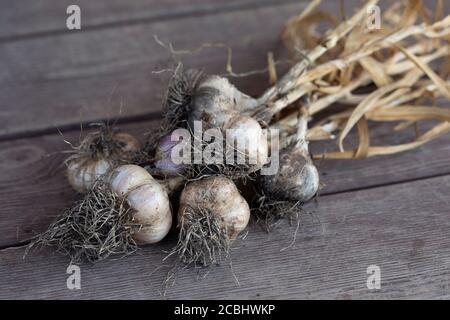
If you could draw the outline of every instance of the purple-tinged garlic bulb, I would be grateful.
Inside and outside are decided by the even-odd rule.
[[[156,149],[154,162],[155,172],[160,175],[168,177],[174,177],[179,176],[184,173],[185,165],[183,164],[176,164],[172,159],[172,151],[175,146],[181,142],[177,141],[172,141],[171,134],[165,136],[160,140]]]
[[[121,133],[113,132],[103,127],[102,130],[88,134],[82,141],[79,146],[74,148],[74,154],[68,158],[65,162],[67,166],[67,175],[70,185],[77,191],[81,193],[87,192],[92,186],[95,181],[106,174],[114,167],[118,165],[130,162],[133,156],[141,147],[140,142],[134,137],[127,133]]]

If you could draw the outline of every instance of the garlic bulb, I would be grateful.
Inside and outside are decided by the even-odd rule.
[[[66,173],[70,184],[77,192],[84,193],[90,189],[95,181],[107,173],[117,164],[126,163],[132,159],[133,153],[140,149],[140,144],[138,140],[130,134],[124,133],[116,133],[100,131],[89,134],[81,143],[79,147],[75,149],[76,153],[66,160],[67,169]]]
[[[133,222],[143,225],[133,236],[138,244],[149,244],[158,242],[164,238],[170,230],[172,223],[172,217],[170,204],[168,194],[168,190],[156,180],[142,167],[135,165],[123,165],[113,170],[109,177],[109,183],[112,191],[122,198],[125,198],[133,211]]]
[[[213,176],[205,179],[196,181],[189,184],[185,187],[181,195],[178,216],[179,225],[181,224],[184,216],[188,211],[199,209],[210,212],[217,219],[224,230],[226,230],[230,240],[234,240],[246,227],[249,221],[250,215],[250,211],[249,206],[246,201],[241,195],[235,184],[228,178],[221,176]]]
[[[178,216],[179,237],[177,244],[168,256],[176,255],[179,261],[186,265],[196,265],[209,266],[217,264],[228,257],[231,244],[246,227],[249,221],[250,215],[249,205],[240,194],[235,184],[229,179],[223,176],[212,176],[192,182],[185,187],[181,195]]]
[[[265,193],[277,200],[283,200],[299,202],[305,202],[309,200],[317,193],[319,186],[319,174],[317,169],[313,163],[308,150],[308,143],[306,140],[307,122],[306,117],[302,116],[299,120],[298,129],[296,140],[279,152],[279,170],[273,175],[267,175],[261,176],[262,180],[262,187]]]
[[[173,177],[178,176],[184,172],[185,166],[182,164],[176,164],[172,159],[172,149],[180,142],[171,140],[171,135],[169,134],[161,138],[156,149],[154,162],[155,170],[158,175],[162,175],[168,177]]]
[[[102,159],[97,160],[73,161],[69,162],[67,166],[67,176],[70,184],[77,192],[83,193],[90,189],[94,181],[105,174],[109,171],[111,167],[111,163],[109,161]]]
[[[227,140],[227,143],[233,144],[235,148],[236,154],[246,155],[247,160],[247,164],[255,165],[259,168],[268,161],[268,153],[267,138],[265,132],[257,121],[250,117],[242,113],[257,106],[257,100],[242,93],[225,78],[214,76],[210,76],[203,79],[195,89],[190,106],[188,123],[193,129],[195,121],[202,121],[204,129],[219,128],[228,138],[235,139],[236,143]]]
[[[317,193],[319,186],[319,174],[309,155],[295,145],[295,143],[280,151],[279,171],[275,174],[262,176],[263,181],[262,186],[266,193],[273,196],[277,199],[282,200],[296,201],[305,202],[309,200]]]

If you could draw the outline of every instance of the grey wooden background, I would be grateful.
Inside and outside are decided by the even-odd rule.
[[[165,85],[165,75],[152,73],[170,66],[171,58],[167,51],[154,41],[153,34],[180,49],[195,48],[206,42],[221,42],[233,47],[233,69],[240,72],[266,67],[266,51],[273,51],[280,57],[283,51],[278,36],[286,20],[304,7],[304,1],[248,0],[145,0],[123,1],[116,0],[76,1],[82,11],[82,31],[69,31],[65,28],[66,8],[73,0],[2,0],[0,7],[0,299],[83,299],[104,298],[160,299],[160,287],[171,262],[163,263],[164,251],[174,245],[176,235],[172,234],[160,244],[143,248],[137,255],[119,260],[81,266],[81,290],[68,290],[66,286],[68,259],[48,251],[34,252],[23,260],[24,248],[31,236],[45,229],[54,217],[77,197],[65,181],[61,151],[68,148],[58,130],[70,141],[78,141],[80,123],[120,118],[119,128],[141,135],[158,124],[160,101]],[[166,292],[167,299],[243,298],[262,299],[326,299],[450,298],[450,136],[445,136],[415,151],[392,156],[361,161],[327,161],[321,164],[322,181],[326,184],[318,203],[311,203],[307,209],[312,214],[303,216],[295,243],[291,245],[296,227],[286,223],[269,235],[253,224],[244,240],[238,241],[232,253],[233,266],[224,265],[211,271],[205,279],[199,279],[195,272],[183,272]],[[193,67],[202,67],[210,73],[224,73],[226,51],[208,48],[201,53],[184,57],[186,64]],[[257,95],[268,86],[267,74],[233,80],[243,91]],[[381,267],[381,290],[368,290],[366,270],[370,264]],[[379,125],[374,143],[405,142],[415,135],[411,130],[400,137],[390,137]],[[338,1],[325,1],[328,9],[338,12]],[[349,14],[356,1],[346,1]]]

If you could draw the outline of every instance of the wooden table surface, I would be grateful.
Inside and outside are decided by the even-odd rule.
[[[24,247],[33,235],[44,230],[58,213],[78,197],[67,184],[62,163],[67,146],[63,140],[78,142],[81,123],[120,118],[118,126],[125,131],[141,135],[158,125],[161,98],[168,74],[152,72],[171,67],[171,55],[153,39],[156,34],[162,41],[173,43],[176,49],[194,49],[204,43],[225,43],[233,49],[233,68],[237,73],[266,67],[266,52],[271,51],[281,57],[283,49],[278,37],[286,20],[304,7],[303,1],[251,0],[133,0],[77,0],[82,16],[82,31],[66,30],[66,9],[72,0],[2,0],[0,13],[0,299],[113,299],[118,298],[161,299],[161,286],[171,263],[161,261],[176,240],[175,231],[160,244],[142,248],[138,254],[115,261],[107,261],[94,265],[81,265],[81,290],[70,290],[66,287],[68,259],[47,250],[33,252],[24,259]],[[181,273],[166,293],[167,299],[301,299],[323,299],[450,298],[450,136],[446,135],[412,152],[361,161],[327,161],[321,164],[322,181],[326,184],[318,203],[310,203],[306,208],[311,214],[302,217],[296,240],[292,245],[295,227],[284,223],[270,235],[252,224],[246,238],[237,242],[232,253],[232,266],[225,264],[212,270],[203,280],[193,271]],[[209,73],[224,73],[227,52],[222,49],[206,49],[199,53],[183,56],[185,63],[192,67],[202,67]],[[268,86],[267,74],[231,80],[246,92],[257,95]],[[367,267],[377,265],[381,272],[381,289],[371,290],[367,286]],[[414,137],[412,129],[395,138],[383,133],[383,126],[378,126],[376,142],[403,142]],[[338,1],[328,1],[325,5],[337,13]],[[350,0],[346,12],[354,9]]]

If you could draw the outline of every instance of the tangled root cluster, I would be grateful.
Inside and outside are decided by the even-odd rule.
[[[65,160],[66,165],[71,162],[79,160],[98,159],[103,158],[113,162],[116,166],[128,162],[129,158],[125,159],[123,149],[126,144],[122,141],[115,139],[114,135],[118,132],[105,123],[95,123],[90,125],[99,127],[99,130],[88,133],[80,142],[78,146],[71,145],[72,149],[68,152],[72,155]]]
[[[201,71],[191,70],[185,70],[183,65],[180,61],[175,68],[168,84],[162,103],[162,118],[160,127],[154,131],[146,134],[150,137],[137,157],[136,164],[145,166],[150,164],[155,154],[158,143],[162,138],[179,128],[186,128],[187,124],[188,108],[191,101],[194,90],[203,75]]]
[[[186,125],[188,114],[188,107],[191,101],[194,90],[203,75],[201,71],[191,70],[185,70],[182,63],[178,63],[169,82],[163,101],[163,118],[160,131],[166,134],[180,127],[186,127]]]
[[[200,179],[211,176],[225,176],[233,180],[239,180],[245,183],[248,180],[255,180],[258,175],[256,171],[260,169],[249,165],[237,165],[215,164],[198,164],[200,165],[193,164],[186,167],[184,174],[185,180],[192,181]]]
[[[179,224],[179,239],[173,250],[169,253],[168,257],[173,255],[177,256],[178,260],[186,266],[196,266],[207,267],[219,264],[230,256],[230,249],[231,241],[228,235],[228,230],[223,227],[223,223],[210,211],[200,207],[198,208],[187,208],[181,217]]]
[[[46,231],[35,238],[29,246],[27,251],[36,246],[52,246],[59,252],[71,257],[73,262],[97,262],[111,256],[121,257],[137,251],[138,247],[132,234],[143,226],[133,222],[131,209],[127,202],[117,197],[104,182],[98,181],[89,193],[72,207],[68,209],[54,221]]]
[[[257,194],[252,202],[252,210],[255,214],[258,225],[259,223],[268,233],[278,225],[281,220],[286,219],[291,223],[299,219],[300,215],[304,213],[303,203],[299,201],[293,201],[285,200],[281,197],[275,196],[277,195],[266,196],[262,190],[258,190]]]

